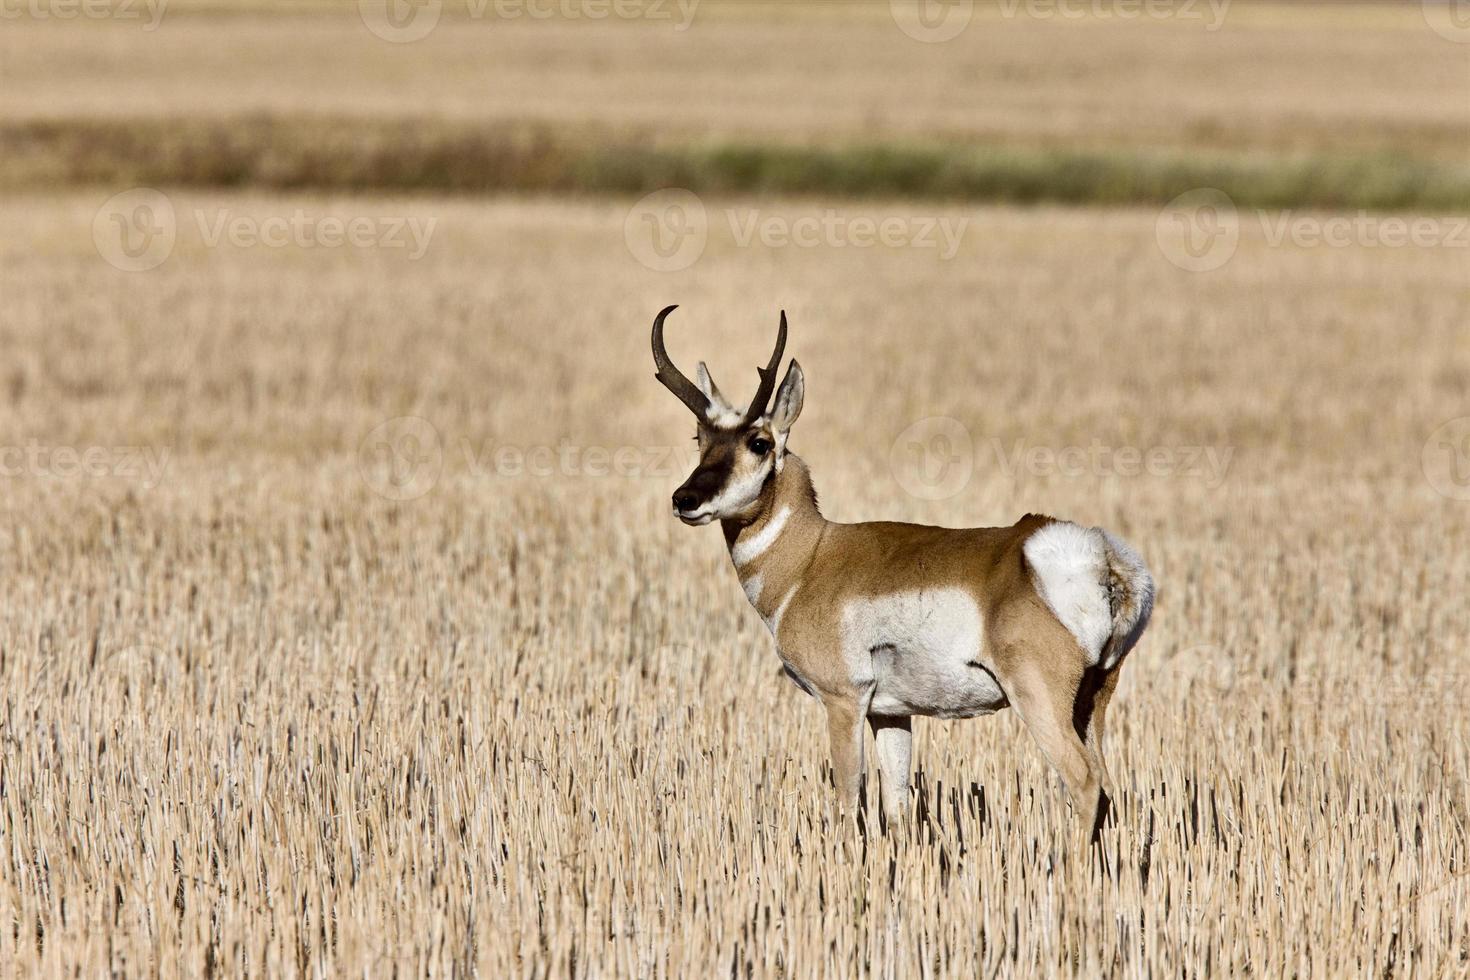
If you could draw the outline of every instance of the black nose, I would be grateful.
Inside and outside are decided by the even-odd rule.
[[[692,491],[681,488],[675,491],[672,498],[675,509],[681,512],[685,512],[693,510],[698,505],[698,499],[696,494]]]

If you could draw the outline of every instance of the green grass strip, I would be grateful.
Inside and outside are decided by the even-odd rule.
[[[959,143],[806,147],[749,142],[658,144],[632,138],[560,133],[535,127],[371,119],[253,117],[237,119],[72,120],[0,124],[0,186],[12,189],[77,185],[239,187],[287,190],[480,193],[523,192],[634,194],[681,186],[697,193],[811,195],[827,198],[890,197],[974,202],[1059,203],[1082,205],[1161,204],[1195,187],[1217,187],[1241,206],[1387,210],[1470,211],[1470,166],[1398,156],[1270,157],[1108,150],[1041,150]]]

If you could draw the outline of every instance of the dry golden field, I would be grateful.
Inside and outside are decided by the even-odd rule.
[[[774,977],[1121,976],[1463,977],[1470,974],[1470,231],[1465,215],[1258,210],[1202,192],[1169,207],[1008,206],[843,196],[292,193],[251,186],[68,186],[35,143],[0,148],[0,890],[0,977]],[[1032,153],[1162,151],[1279,160],[1394,155],[1462,170],[1470,134],[1470,46],[1437,32],[1421,4],[1246,4],[1166,20],[1018,15],[981,3],[963,34],[941,45],[906,39],[886,3],[702,3],[685,31],[661,19],[472,18],[453,0],[432,35],[409,45],[377,40],[346,0],[173,0],[161,24],[37,15],[68,0],[14,0],[0,22],[0,141],[34,131],[171,133],[165,171],[186,180],[224,125],[347,141],[335,150],[369,157],[398,125],[405,143],[440,126],[670,145],[1016,147]],[[703,357],[728,393],[749,396],[783,308],[808,391],[791,446],[811,464],[828,518],[1002,525],[1034,510],[1115,529],[1141,550],[1161,588],[1152,624],[1124,669],[1106,746],[1119,797],[1096,850],[1080,849],[1063,791],[1013,713],[966,722],[917,721],[913,824],[902,834],[861,819],[835,812],[822,711],[781,676],[767,630],[745,601],[717,530],[682,527],[668,499],[694,463],[689,413],[654,380],[647,328],[669,302],[671,355],[687,370]]]
[[[178,243],[157,270],[124,273],[100,258],[92,222],[106,190],[11,199],[1,247],[5,395],[0,728],[0,959],[18,974],[488,976],[1463,975],[1470,963],[1470,722],[1466,715],[1470,524],[1442,424],[1470,413],[1465,250],[1272,247],[1252,220],[1221,269],[1188,273],[1165,259],[1152,211],[978,209],[926,212],[900,202],[844,206],[844,215],[968,220],[957,251],[741,246],[724,225],[725,210],[785,221],[820,213],[818,202],[706,201],[714,219],[703,258],[682,272],[648,270],[627,247],[628,202],[311,198],[173,193]],[[748,391],[780,307],[788,308],[809,394],[793,445],[812,464],[828,516],[996,524],[1036,509],[1116,528],[1140,546],[1162,587],[1153,626],[1125,668],[1108,744],[1121,799],[1098,856],[1065,847],[1071,818],[1060,791],[1015,717],[917,724],[917,835],[900,837],[833,823],[820,711],[786,681],[713,530],[680,527],[665,504],[688,462],[688,413],[652,380],[646,327],[659,306],[684,303],[670,343],[681,364],[706,356],[725,386]],[[196,216],[259,219],[297,212],[436,220],[427,251],[207,245]],[[1154,475],[1104,461],[1061,475],[1012,452],[1094,445],[1163,452]],[[942,450],[973,470],[934,501],[924,480],[927,417],[951,416],[964,434]]]

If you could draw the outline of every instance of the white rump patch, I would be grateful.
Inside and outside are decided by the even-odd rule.
[[[759,557],[772,545],[781,532],[790,514],[790,507],[783,507],[760,530],[747,539],[738,541],[732,549],[732,560],[736,566],[745,565]]]
[[[1101,531],[1067,522],[1057,522],[1045,526],[1028,537],[1023,546],[1023,553],[1033,572],[1034,582],[1042,599],[1088,654],[1090,663],[1098,663],[1105,645],[1114,630],[1106,584],[1109,577],[1108,542]]]

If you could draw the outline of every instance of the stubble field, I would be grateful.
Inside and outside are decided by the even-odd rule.
[[[100,193],[28,197],[10,210],[4,242],[7,474],[3,505],[0,760],[0,960],[49,975],[250,973],[696,976],[1239,972],[1452,975],[1466,969],[1467,830],[1466,505],[1434,431],[1463,412],[1470,375],[1463,252],[1274,247],[1247,221],[1235,257],[1214,272],[1181,271],[1160,247],[1152,212],[980,209],[931,215],[969,222],[953,259],[926,250],[744,246],[716,225],[703,259],[682,273],[647,270],[625,246],[626,204],[426,199],[372,201],[174,193],[179,244],[160,269],[127,274],[101,261],[91,233]],[[904,838],[832,823],[820,711],[786,682],[713,532],[680,527],[665,503],[689,462],[690,419],[651,378],[647,322],[669,301],[685,304],[669,337],[680,364],[706,358],[727,389],[747,390],[782,306],[808,378],[808,405],[792,444],[812,464],[829,517],[1002,524],[1034,509],[1113,527],[1140,546],[1162,587],[1153,626],[1125,668],[1107,749],[1121,796],[1099,858],[1065,849],[1068,806],[1015,718],[917,725],[917,834]],[[194,216],[290,214],[296,209],[436,219],[426,253],[205,245]],[[817,205],[730,200],[710,207],[796,220]],[[1161,452],[1150,471],[1120,463],[1125,449]],[[1045,460],[1071,446],[1089,451],[1065,471]],[[912,205],[872,204],[862,214],[913,216]]]
[[[514,143],[527,133],[698,147],[728,139],[765,147],[925,144],[1097,152],[1127,171],[1136,152],[1359,159],[1392,154],[1463,169],[1470,64],[1416,5],[1235,4],[1217,33],[1196,21],[1008,16],[984,4],[953,44],[905,39],[884,4],[707,4],[692,24],[465,19],[457,3],[422,43],[375,41],[349,4],[177,0],[160,27],[20,16],[0,31],[0,141],[55,132],[73,140],[8,142],[0,176],[0,589],[0,966],[19,976],[1324,976],[1461,976],[1470,970],[1470,520],[1470,232],[1462,215],[1258,210],[1205,197],[1175,210],[702,193],[688,197],[406,194],[314,184],[296,194],[250,185],[300,147],[248,145],[274,132],[364,158],[448,126]],[[1119,797],[1097,852],[1076,850],[1065,797],[1016,718],[917,722],[913,832],[864,825],[833,813],[822,712],[788,682],[713,530],[682,527],[667,502],[694,462],[691,418],[652,377],[648,324],[670,302],[670,353],[687,370],[705,358],[726,392],[747,398],[783,308],[808,394],[791,446],[811,464],[827,517],[1002,525],[1034,510],[1114,529],[1140,549],[1161,587],[1153,624],[1125,666],[1105,745]],[[86,141],[121,130],[166,179],[130,198],[132,159],[104,186],[69,186],[67,151],[107,163],[116,147]]]

